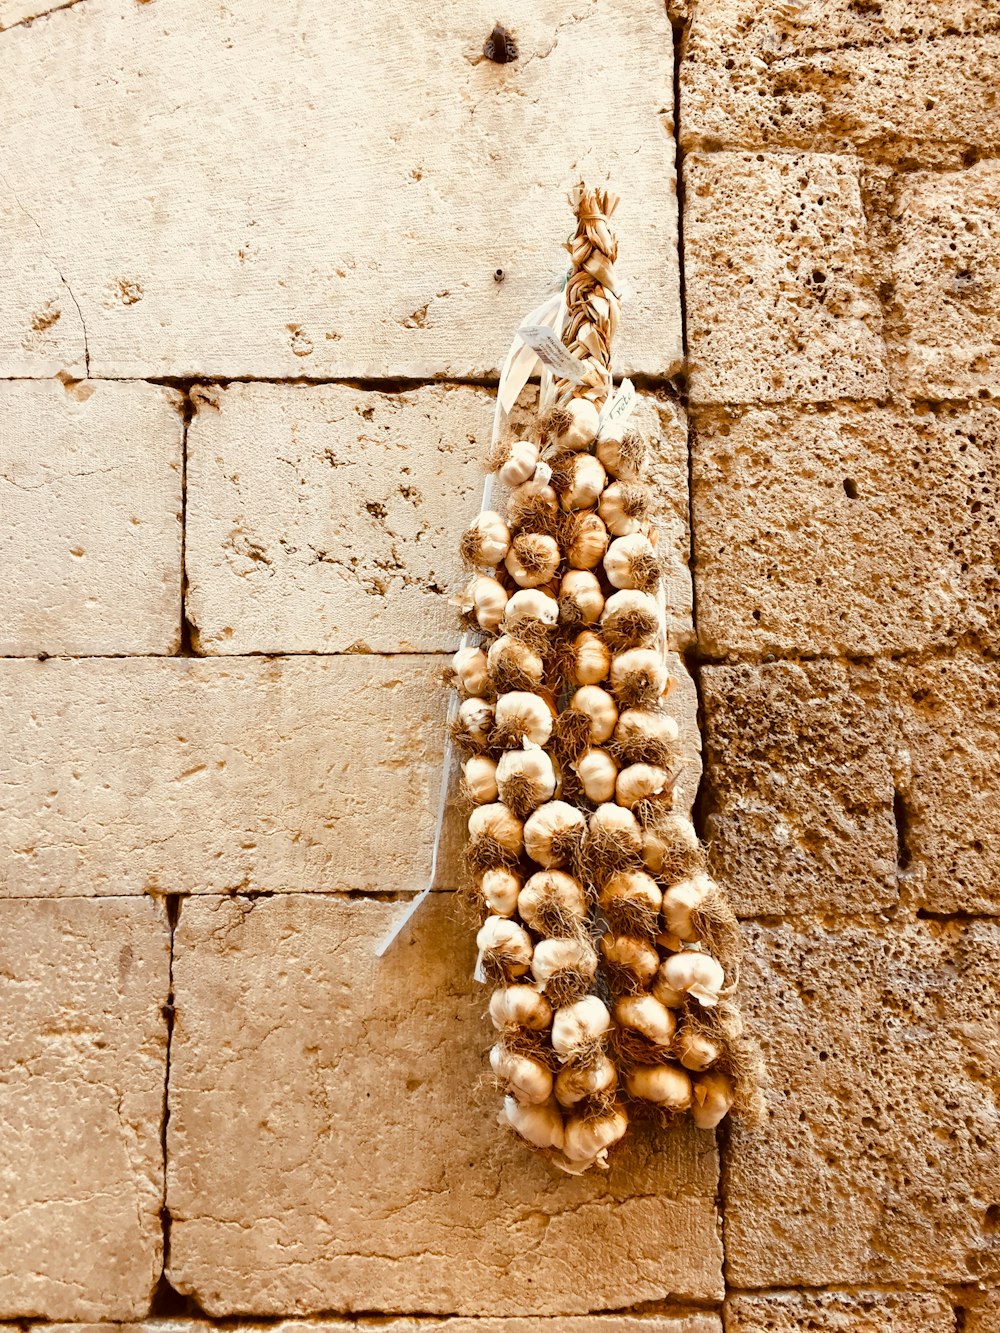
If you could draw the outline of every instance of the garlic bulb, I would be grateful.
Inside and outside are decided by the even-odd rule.
[[[510,979],[524,975],[531,965],[533,952],[531,939],[527,931],[515,921],[497,916],[489,916],[479,931],[475,941],[483,956],[484,966],[491,962],[494,973]]]
[[[668,931],[683,941],[692,942],[699,940],[699,934],[693,919],[694,915],[710,895],[719,891],[713,881],[704,873],[696,873],[689,878],[671,886],[664,894],[663,915]]]
[[[648,525],[649,495],[645,488],[621,482],[614,482],[604,490],[598,509],[599,515],[613,536],[620,537],[643,532]]]
[[[567,559],[571,569],[594,570],[600,563],[608,547],[609,535],[603,520],[595,513],[587,512],[581,514],[574,520],[567,546]]]
[[[722,1053],[722,1045],[706,1034],[687,1027],[682,1030],[677,1040],[677,1050],[681,1065],[690,1070],[700,1072],[706,1070],[719,1059]]]
[[[632,809],[642,801],[660,796],[670,787],[670,775],[662,768],[645,764],[634,764],[620,771],[616,783],[616,800],[618,804]]]
[[[496,801],[498,795],[497,776],[497,763],[485,755],[474,755],[467,760],[463,766],[464,786],[470,798],[477,806]]]
[[[482,697],[490,692],[491,684],[488,671],[487,655],[479,648],[468,647],[459,649],[453,656],[452,667],[461,689],[469,696]]]
[[[729,1111],[734,1101],[735,1091],[733,1081],[723,1073],[708,1073],[694,1082],[692,1114],[696,1126],[703,1129],[714,1129]]]
[[[540,940],[535,946],[531,962],[532,974],[541,989],[555,1005],[564,1005],[580,998],[588,992],[597,972],[598,960],[596,952],[587,941],[563,937]]]
[[[541,655],[524,643],[509,635],[505,634],[492,643],[487,653],[487,662],[492,682],[498,692],[518,690],[533,690],[542,683],[544,672],[544,664]]]
[[[497,628],[503,618],[508,599],[507,592],[497,580],[487,576],[479,576],[472,584],[471,593],[475,618],[482,629],[491,632]]]
[[[611,1017],[604,1003],[599,997],[591,995],[555,1011],[552,1024],[552,1045],[557,1054],[565,1059],[576,1055],[588,1053],[601,1040],[611,1027]]]
[[[504,802],[520,817],[526,817],[528,813],[552,798],[556,787],[556,776],[551,757],[543,750],[533,747],[525,750],[510,750],[502,755],[496,769],[495,777],[499,793]]]
[[[596,446],[596,455],[610,476],[625,482],[635,482],[641,479],[646,459],[646,446],[636,431],[624,431],[619,438],[615,438],[616,433],[602,434]]]
[[[597,684],[607,678],[611,662],[611,653],[601,637],[592,631],[585,630],[576,636],[573,643],[573,654],[569,674],[572,683],[581,686]]]
[[[539,1105],[523,1104],[511,1095],[504,1099],[503,1116],[507,1124],[529,1143],[541,1149],[562,1149],[564,1141],[564,1128],[562,1114],[551,1100]]]
[[[608,479],[604,469],[595,457],[586,453],[579,453],[572,456],[566,463],[563,472],[562,484],[557,483],[556,487],[563,509],[571,512],[591,508],[596,504]]]
[[[493,915],[511,917],[516,909],[518,897],[521,890],[521,879],[516,873],[504,868],[497,868],[486,871],[482,877],[480,888],[482,900]]]
[[[579,849],[586,827],[585,816],[574,807],[562,801],[551,801],[538,808],[527,820],[524,827],[524,845],[529,857],[542,867],[550,869],[563,866],[572,860]]]
[[[550,418],[550,423],[562,448],[575,451],[588,448],[593,442],[597,434],[600,413],[594,403],[583,397],[574,397],[564,406],[554,410]]]
[[[603,1096],[615,1089],[618,1079],[614,1063],[602,1053],[593,1063],[583,1067],[572,1065],[564,1067],[556,1076],[554,1086],[556,1099],[563,1107],[572,1108],[587,1098]]]
[[[628,935],[614,935],[609,933],[601,937],[600,944],[601,952],[613,976],[619,983],[631,977],[643,988],[656,976],[659,963],[659,956],[654,946],[646,940]]]
[[[600,804],[614,798],[618,768],[612,756],[604,749],[591,747],[572,765],[579,778],[587,799],[595,804]]]
[[[495,991],[490,999],[489,1008],[490,1016],[496,1030],[523,1028],[532,1031],[543,1031],[549,1028],[553,1019],[552,1005],[531,985],[518,984]]]
[[[617,538],[611,543],[603,560],[604,571],[610,583],[618,589],[641,589],[648,592],[654,591],[659,579],[657,560],[653,546],[649,539],[642,533],[634,533],[627,536]]]
[[[686,1110],[692,1104],[692,1086],[690,1076],[678,1066],[669,1064],[635,1067],[628,1075],[626,1082],[628,1092],[634,1097],[654,1103],[674,1112]]]
[[[596,685],[590,685],[579,688],[570,699],[570,707],[587,715],[590,720],[590,742],[598,746],[613,735],[618,719],[618,710],[614,699],[608,692]]]
[[[533,622],[547,626],[555,625],[558,619],[559,605],[556,599],[539,589],[523,589],[513,594],[507,602],[502,617],[505,631],[515,630],[527,622]]]
[[[585,570],[570,569],[560,583],[559,596],[561,619],[568,624],[592,625],[598,621],[603,610],[605,602],[599,581],[593,573]]]
[[[551,737],[553,722],[553,710],[546,700],[538,695],[523,691],[514,691],[501,695],[497,700],[494,711],[495,721],[492,738],[495,744],[505,746],[521,745],[525,740],[541,747]]]
[[[614,656],[610,670],[611,688],[622,702],[631,705],[642,703],[654,703],[666,692],[669,682],[669,675],[666,664],[658,651],[650,648],[633,648]]]
[[[524,844],[523,840],[524,832],[521,822],[501,803],[493,803],[476,807],[469,816],[468,826],[470,837],[469,857],[473,866],[483,870],[497,868],[520,856]]]
[[[666,758],[673,750],[679,738],[679,729],[675,719],[660,711],[640,708],[630,708],[621,712],[614,734],[615,743],[622,756],[631,762],[651,761]]]
[[[564,1154],[569,1163],[585,1163],[606,1166],[608,1151],[627,1133],[628,1117],[623,1107],[615,1106],[610,1112],[594,1117],[571,1117],[566,1124],[564,1134]]]
[[[461,539],[460,552],[467,563],[476,567],[494,567],[504,560],[510,545],[510,530],[501,515],[493,511],[483,511],[476,518]]]
[[[516,524],[532,526],[531,520],[538,522],[543,515],[553,520],[560,512],[559,498],[554,488],[544,480],[532,478],[519,485],[512,491],[509,509],[512,519]]]
[[[620,997],[615,1005],[614,1018],[619,1027],[634,1032],[656,1046],[663,1047],[669,1046],[673,1040],[676,1028],[676,1020],[672,1011],[650,994],[638,994]]]
[[[643,871],[635,870],[625,870],[612,875],[602,889],[599,902],[612,930],[621,933],[647,936],[655,933],[662,900],[662,892],[654,879]]]
[[[661,964],[652,992],[669,1007],[675,1008],[680,1006],[689,995],[704,1006],[711,1007],[717,1004],[725,983],[725,976],[722,966],[708,954],[687,950],[669,957]]]
[[[507,1086],[518,1102],[536,1105],[546,1102],[553,1093],[553,1075],[544,1063],[529,1056],[517,1054],[506,1050],[502,1045],[495,1045],[490,1051],[490,1062],[494,1075]]]
[[[499,470],[499,479],[505,486],[516,487],[533,477],[539,458],[539,444],[526,440],[513,441],[508,458]]]
[[[558,545],[553,537],[538,533],[523,533],[514,538],[505,560],[506,570],[521,588],[535,588],[550,582],[557,572],[561,559]]]
[[[642,844],[641,828],[632,812],[613,803],[604,803],[590,816],[587,849],[595,873],[600,880],[618,870],[629,868],[630,863],[639,861]]]
[[[643,860],[649,870],[662,876],[668,883],[676,880],[702,863],[702,854],[696,831],[688,818],[679,814],[669,814],[658,819],[654,827],[643,832]]]
[[[494,724],[494,711],[493,706],[478,698],[470,698],[461,704],[458,711],[457,726],[457,736],[469,745],[487,748]]]
[[[613,594],[607,599],[600,623],[609,647],[615,650],[647,645],[657,636],[662,624],[662,616],[655,599],[646,593],[632,590],[623,590]]]
[[[577,879],[561,870],[540,871],[530,877],[524,885],[517,900],[518,913],[526,925],[540,934],[551,936],[574,935],[588,916],[588,905],[583,887]]]

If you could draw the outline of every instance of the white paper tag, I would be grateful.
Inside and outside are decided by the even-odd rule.
[[[473,979],[480,984],[486,984],[487,978],[483,965],[483,952],[481,949],[478,954],[475,969],[473,975]]]
[[[517,332],[517,336],[534,351],[538,358],[560,378],[575,383],[582,383],[585,378],[585,371],[581,363],[571,356],[566,347],[550,328],[540,325],[522,324]]]
[[[537,464],[532,478],[533,482],[541,486],[545,486],[549,484],[552,476],[552,469],[550,465],[543,461],[539,460]]]
[[[614,429],[623,426],[634,409],[636,401],[636,390],[630,379],[622,380],[615,395],[607,402],[600,415],[599,421],[598,438],[603,438],[611,434]]]

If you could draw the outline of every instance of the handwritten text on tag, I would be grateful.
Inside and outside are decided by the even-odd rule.
[[[526,324],[518,328],[518,337],[533,350],[541,361],[560,378],[576,383],[584,382],[585,372],[580,362],[570,355],[565,346],[549,327]]]

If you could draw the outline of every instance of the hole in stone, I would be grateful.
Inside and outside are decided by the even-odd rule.
[[[483,49],[484,56],[495,63],[501,64],[512,63],[518,59],[518,48],[513,34],[498,22],[484,44]]]
[[[843,481],[843,488],[848,498],[853,499],[858,499],[858,489],[854,480],[846,477]]]

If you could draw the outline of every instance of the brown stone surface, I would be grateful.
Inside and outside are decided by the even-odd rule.
[[[492,392],[468,386],[430,386],[403,393],[375,393],[344,386],[235,385],[195,390],[197,411],[188,433],[186,568],[188,583],[187,607],[201,652],[337,652],[357,645],[373,652],[453,651],[459,636],[455,609],[447,601],[468,579],[457,554],[459,536],[480,506],[493,409]],[[652,479],[661,497],[660,548],[669,555],[667,590],[672,642],[681,646],[692,640],[687,514],[687,443],[684,422],[672,404],[643,395],[633,420],[654,445]]]
[[[162,1260],[163,1165],[160,1140],[166,1070],[166,1021],[161,1008],[168,998],[170,934],[162,906],[148,900],[0,902],[0,1102],[4,1129],[0,1141],[0,1318],[129,1319],[146,1313]]]
[[[969,634],[991,647],[1000,643],[1000,540],[995,480],[1000,460],[1000,411],[992,404],[922,407],[839,404],[829,408],[753,407],[741,413],[701,410],[693,437],[693,498],[700,646],[711,655],[870,654],[912,652],[947,646]]]
[[[983,1294],[972,1292],[964,1293],[960,1307],[964,1313],[964,1333],[996,1333],[1000,1326],[1000,1289]]]
[[[731,1297],[725,1305],[725,1333],[954,1333],[955,1327],[952,1305],[943,1296],[932,1294],[899,1294],[881,1291],[854,1293],[787,1293]]]
[[[1000,14],[993,0],[971,0],[953,6],[945,0],[822,0],[775,4],[759,0],[698,0],[685,44],[681,75],[681,142],[685,149],[732,147],[787,147],[861,153],[890,163],[959,166],[971,155],[990,155],[1000,146],[1000,132],[995,107],[997,69],[1000,65]]]
[[[445,690],[438,680],[446,659],[427,657],[386,658],[353,656],[213,661],[184,658],[0,663],[0,735],[5,783],[0,804],[0,892],[6,896],[255,890],[412,890],[422,887],[429,869],[444,737]],[[456,864],[446,854],[440,867],[444,883]]]
[[[259,1333],[266,1328],[279,1333],[536,1333],[628,1333],[723,1333],[719,1317],[707,1312],[673,1315],[654,1314],[632,1315],[483,1318],[458,1316],[441,1318],[415,1317],[385,1318],[284,1320],[266,1325],[245,1320],[228,1322],[226,1327],[236,1333]],[[206,1320],[174,1319],[158,1319],[130,1324],[32,1325],[32,1333],[101,1333],[208,1333],[218,1326]]]
[[[880,309],[866,262],[868,239],[857,160],[815,153],[783,154],[735,153],[692,154],[685,160],[685,266],[691,395],[694,402],[814,401],[882,397],[886,390]]]
[[[984,161],[963,172],[909,174],[900,180],[895,208],[897,233],[892,260],[892,300],[887,327],[894,384],[901,393],[920,399],[950,399],[1000,396],[1000,227],[1000,161]],[[1000,77],[1000,58],[995,72]]]
[[[372,951],[399,907],[370,900],[292,896],[259,899],[190,900],[183,905],[176,936],[174,975],[177,1016],[172,1045],[167,1197],[172,1219],[170,1281],[213,1315],[295,1313],[332,1309],[507,1314],[583,1313],[673,1297],[721,1297],[721,1253],[715,1209],[716,1157],[714,1138],[683,1124],[667,1134],[635,1126],[606,1175],[563,1176],[496,1125],[497,1101],[481,1061],[491,1030],[483,1017],[486,995],[472,984],[473,935],[449,896],[439,894],[426,905],[411,940],[377,961]]]
[[[995,1149],[1000,1122],[994,1092],[998,1053],[1000,929],[996,923],[916,921],[908,925],[824,927],[818,924],[746,927],[750,952],[743,972],[742,999],[748,1019],[760,1036],[770,1076],[770,1118],[763,1130],[747,1131],[734,1124],[724,1169],[727,1281],[739,1287],[991,1281],[1000,1274],[1000,1253],[993,1219],[1000,1192],[1000,1168]]]

